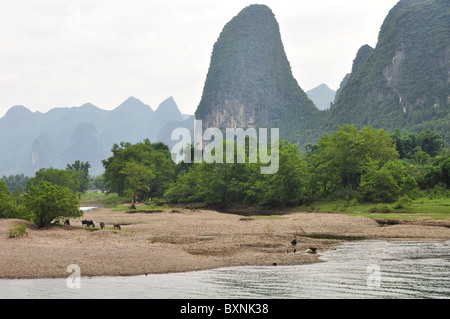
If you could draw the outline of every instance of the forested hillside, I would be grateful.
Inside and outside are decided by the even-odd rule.
[[[448,144],[450,140],[450,2],[441,0],[402,0],[390,11],[381,28],[376,49],[367,50],[362,62],[352,72],[344,85],[339,92],[333,108],[324,118],[330,130],[333,125],[350,123],[359,126],[369,125],[391,131],[397,128],[418,132],[429,128],[442,135]],[[360,56],[359,52],[355,64]]]
[[[222,129],[229,127],[279,127],[282,138],[292,140],[294,132],[298,129],[304,129],[310,121],[319,111],[298,84],[292,74],[291,67],[285,53],[281,38],[279,26],[272,11],[265,5],[252,5],[244,9],[225,26],[214,46],[209,70],[206,80],[201,101],[195,114],[198,119],[203,120],[204,127],[217,127]]]

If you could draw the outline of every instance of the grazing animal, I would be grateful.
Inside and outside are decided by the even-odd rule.
[[[104,229],[105,228],[105,224],[106,223],[102,222],[100,224],[101,229]]]
[[[86,225],[88,227],[90,226],[95,227],[94,222],[91,220],[83,220],[82,223],[82,225]]]
[[[296,246],[297,245],[297,241],[295,237],[294,240],[291,242],[292,246]]]
[[[117,229],[121,230],[121,228],[120,224],[114,224],[114,229],[119,228]]]
[[[297,243],[296,237],[295,236],[293,241],[291,241],[291,244],[294,248],[293,253],[296,253],[296,249]]]
[[[70,227],[70,223],[69,219],[66,219],[64,225],[69,225]]]

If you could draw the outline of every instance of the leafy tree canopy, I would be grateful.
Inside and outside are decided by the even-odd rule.
[[[30,178],[27,185],[37,186],[44,182],[48,182],[58,186],[66,187],[75,193],[80,190],[80,184],[79,175],[74,171],[68,170],[64,170],[52,168],[44,169],[44,168],[38,171],[37,171],[34,178]]]
[[[371,127],[366,127],[360,131],[354,125],[344,125],[330,135],[325,135],[320,139],[316,150],[311,157],[310,160],[317,175],[317,181],[323,185],[323,189],[327,194],[331,189],[342,188],[349,188],[356,190],[359,185],[361,176],[364,172],[365,166],[369,159],[378,160],[382,164],[398,158],[398,153],[392,140],[387,132],[382,129],[376,130]]]
[[[78,190],[82,193],[84,193],[89,187],[89,170],[91,166],[89,162],[82,162],[78,160],[72,164],[68,164],[66,169],[70,171],[74,172],[78,179],[79,183],[79,188]]]
[[[24,197],[24,205],[32,217],[33,222],[40,228],[48,226],[56,218],[72,217],[75,218],[80,217],[84,214],[79,208],[79,201],[73,192],[67,187],[55,185],[45,181],[36,186],[32,185],[27,187],[27,191]]]
[[[130,170],[130,166],[127,170],[127,163],[135,163],[146,167],[153,172],[154,176],[150,181],[148,191],[141,190],[140,197],[157,197],[162,196],[164,192],[174,180],[174,164],[172,161],[170,152],[167,146],[162,143],[152,143],[147,139],[143,142],[136,144],[126,143],[114,144],[112,150],[113,155],[109,158],[102,161],[105,170],[104,177],[110,191],[118,193],[120,196],[124,196],[126,190],[133,189],[133,187],[130,183]]]
[[[16,207],[9,193],[8,187],[7,187],[5,182],[0,180],[0,218],[11,218],[15,217],[16,213]]]

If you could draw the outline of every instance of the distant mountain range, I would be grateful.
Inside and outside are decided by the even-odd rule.
[[[326,84],[322,84],[317,87],[306,92],[308,96],[314,103],[319,110],[325,110],[330,109],[331,104],[335,102],[336,91],[331,90]]]
[[[324,85],[305,93],[294,78],[281,41],[278,24],[270,8],[263,5],[252,5],[244,9],[226,24],[214,46],[209,70],[205,84],[202,99],[195,114],[211,127],[280,127],[281,138],[304,146],[309,143],[316,143],[321,136],[334,130],[337,125],[353,124],[358,127],[371,126],[392,132],[397,128],[404,131],[419,132],[425,129],[430,129],[442,135],[448,146],[450,142],[450,0],[400,0],[390,11],[381,27],[376,47],[362,46],[356,55],[351,72],[344,77],[340,87],[335,95]],[[330,110],[322,111],[329,106]]]
[[[116,108],[110,111],[103,110],[89,103],[79,107],[63,108],[55,108],[46,113],[32,112],[24,106],[16,106],[11,108],[0,121],[0,176],[22,173],[32,177],[37,169],[50,167],[63,168],[76,160],[89,161],[92,166],[91,173],[95,175],[102,173],[101,161],[109,156],[113,144],[123,142],[137,143],[147,138],[154,142],[161,141],[167,144],[171,144],[170,133],[165,130],[166,126],[191,128],[194,119],[189,120],[189,115],[182,114],[172,96],[161,103],[156,111],[136,98],[130,97]]]
[[[294,78],[282,42],[278,23],[271,9],[264,5],[252,5],[245,8],[225,25],[213,49],[210,66],[200,102],[194,115],[203,121],[203,128],[264,127],[279,127],[282,138],[303,146],[309,143],[316,143],[323,134],[331,132],[337,125],[354,124],[359,127],[371,125],[391,132],[398,128],[406,131],[419,132],[424,129],[431,129],[442,135],[449,147],[450,136],[450,0],[400,0],[389,13],[381,27],[376,47],[362,46],[357,53],[351,72],[344,76],[340,88],[335,92],[323,84],[305,93]],[[30,176],[41,167],[63,168],[76,160],[90,161],[94,175],[102,171],[101,160],[108,157],[113,144],[123,141],[136,143],[148,137],[153,142],[161,141],[173,146],[170,136],[173,129],[179,127],[193,128],[194,117],[181,114],[173,98],[166,99],[155,111],[138,99],[130,97],[113,111],[104,111],[91,104],[71,108],[57,108],[46,113],[32,112],[23,106],[14,106],[0,121],[0,176],[23,173]]]

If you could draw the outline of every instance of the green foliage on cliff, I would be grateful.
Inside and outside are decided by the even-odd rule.
[[[325,117],[330,128],[336,124],[352,123],[360,127],[368,125],[392,131],[396,128],[404,128],[410,131],[419,132],[427,128],[434,130],[442,135],[446,141],[450,142],[449,130],[450,108],[449,102],[450,92],[450,83],[447,78],[450,68],[449,54],[450,50],[450,2],[439,0],[401,0],[389,13],[381,28],[377,46],[357,69],[353,71],[331,112],[327,113]]]
[[[354,59],[352,67],[352,71],[351,73],[346,75],[341,83],[340,88],[337,90],[335,98],[335,103],[337,102],[343,90],[350,78],[352,74],[356,74],[359,70],[360,68],[368,58],[374,49],[368,45],[364,45],[359,49],[355,59]]]
[[[214,46],[209,70],[205,84],[201,101],[196,112],[196,117],[207,122],[212,115],[212,111],[216,110],[220,113],[226,108],[228,103],[238,103],[244,105],[246,111],[256,114],[255,123],[251,126],[260,127],[280,127],[282,136],[287,138],[295,129],[314,114],[318,113],[318,110],[300,87],[292,74],[291,68],[282,44],[279,26],[272,11],[265,5],[251,5],[243,10],[225,26]]]
[[[352,72],[345,77],[337,94],[334,106],[328,111],[320,112],[307,97],[293,77],[282,43],[278,24],[272,11],[264,5],[253,5],[244,9],[225,26],[214,47],[201,101],[196,112],[197,119],[214,122],[231,123],[238,118],[249,126],[262,127],[279,127],[283,138],[303,146],[309,143],[316,143],[323,134],[331,132],[337,125],[352,124],[359,128],[366,126],[384,129],[391,133],[398,128],[417,133],[429,129],[441,135],[450,146],[450,83],[447,78],[450,71],[450,23],[450,2],[443,0],[401,0],[392,8],[381,27],[376,48],[365,45],[361,47],[353,63]],[[234,109],[229,106],[234,103],[241,105],[242,109]],[[247,114],[257,114],[251,118]]]

